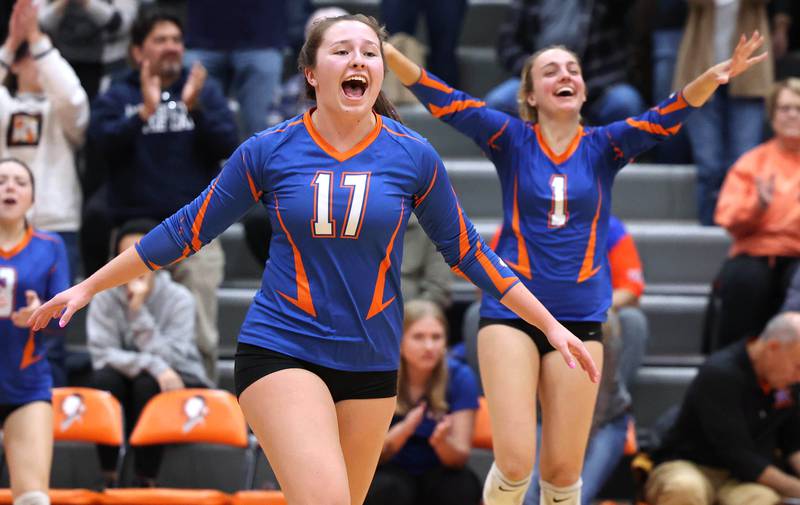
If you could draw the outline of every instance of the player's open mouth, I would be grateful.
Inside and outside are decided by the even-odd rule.
[[[355,75],[347,78],[341,85],[345,96],[352,99],[358,99],[364,96],[368,87],[368,80],[363,76]]]
[[[13,205],[17,203],[17,199],[9,197],[8,198],[4,198],[2,199],[2,203],[5,205]]]
[[[575,91],[570,87],[561,87],[556,91],[555,95],[559,97],[571,97],[575,95]]]

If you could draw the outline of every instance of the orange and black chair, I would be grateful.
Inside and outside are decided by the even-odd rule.
[[[129,446],[164,445],[162,460],[155,479],[156,488],[123,488],[105,490],[102,503],[112,505],[171,505],[176,504],[207,505],[224,505],[230,503],[231,497],[227,494],[248,488],[252,481],[254,446],[254,438],[249,437],[244,417],[234,396],[224,390],[196,389],[186,389],[162,393],[152,398],[145,407],[129,439]],[[126,468],[131,458],[127,457]]]
[[[120,463],[124,453],[124,431],[122,410],[120,404],[110,393],[90,388],[67,388],[53,388],[52,403],[53,409],[54,449],[50,485],[50,497],[52,505],[95,504],[100,503],[100,491],[106,485],[96,448],[96,444],[115,445],[120,447]],[[10,491],[4,488],[0,493],[0,504],[12,504]]]
[[[472,449],[467,464],[479,477],[483,481],[490,469],[494,458],[493,454],[492,433],[488,408],[488,403],[485,397],[479,397],[479,407],[476,413],[472,442]]]

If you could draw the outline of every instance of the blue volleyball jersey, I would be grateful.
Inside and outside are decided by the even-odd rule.
[[[59,328],[56,321],[46,328],[34,333],[30,329],[16,327],[11,320],[12,313],[27,306],[26,291],[33,290],[43,302],[69,287],[69,269],[65,247],[59,236],[29,228],[22,242],[10,251],[0,250],[0,336],[0,404],[23,404],[39,400],[49,400],[51,396],[52,379],[44,343],[45,337],[63,337],[64,330]]]
[[[136,249],[149,268],[158,268],[192,254],[242,216],[257,201],[267,208],[273,231],[262,283],[240,329],[239,341],[266,348],[330,368],[353,371],[384,371],[398,368],[399,342],[402,330],[402,308],[400,274],[405,226],[412,210],[451,267],[494,296],[501,297],[519,280],[481,240],[459,205],[440,158],[428,142],[396,121],[377,115],[375,129],[348,152],[338,152],[315,131],[309,112],[251,137],[236,150],[219,175],[201,195],[141,239]]]
[[[611,188],[615,175],[631,158],[678,132],[684,119],[691,109],[681,94],[674,94],[657,106],[636,117],[595,128],[581,128],[565,152],[557,156],[547,145],[538,126],[485,107],[485,103],[447,85],[424,70],[421,77],[410,89],[430,112],[474,140],[494,164],[500,179],[503,203],[503,223],[496,252],[519,275],[520,279],[560,321],[604,321],[611,302],[610,276],[606,251],[606,240],[611,202]],[[515,318],[514,313],[484,295],[480,316],[491,318]]]

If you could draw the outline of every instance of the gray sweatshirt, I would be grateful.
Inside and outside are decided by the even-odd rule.
[[[131,378],[145,370],[155,377],[170,367],[185,379],[209,386],[213,385],[206,375],[194,337],[195,303],[189,290],[173,281],[167,272],[156,272],[152,290],[138,313],[132,318],[129,314],[126,287],[122,286],[102,292],[95,296],[89,307],[87,322],[88,344],[94,370],[108,366]]]

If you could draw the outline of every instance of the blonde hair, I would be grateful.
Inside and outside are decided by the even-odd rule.
[[[785,89],[790,91],[799,96],[800,96],[800,78],[795,77],[791,77],[774,83],[771,91],[767,99],[766,103],[768,115],[770,122],[774,117],[777,106],[777,100],[780,93]]]
[[[580,67],[580,60],[577,54],[565,46],[560,44],[556,45],[550,45],[539,50],[534,53],[526,59],[522,69],[520,77],[521,81],[517,97],[519,117],[532,123],[536,123],[538,119],[538,112],[536,107],[529,104],[527,98],[534,91],[532,72],[533,65],[538,57],[545,52],[554,49],[559,49],[567,52],[573,56]]]
[[[439,362],[433,370],[422,399],[426,401],[429,409],[436,414],[444,414],[448,412],[449,408],[446,398],[446,391],[448,379],[448,371],[446,353],[443,353]],[[403,326],[404,339],[409,328],[418,321],[426,317],[433,317],[441,324],[446,334],[448,330],[447,321],[440,307],[434,303],[426,300],[413,300],[405,304]],[[408,385],[408,368],[402,355],[398,372],[398,390],[396,414],[405,416],[418,402],[411,401]]]

